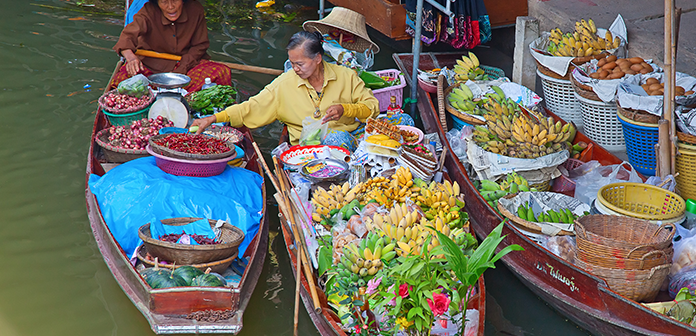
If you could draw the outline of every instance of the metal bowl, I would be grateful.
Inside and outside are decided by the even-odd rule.
[[[170,89],[180,88],[190,84],[191,78],[183,74],[175,73],[159,73],[148,76],[151,85],[159,88]]]
[[[347,163],[343,161],[338,160],[331,158],[326,158],[324,159],[318,159],[310,161],[305,164],[300,171],[303,176],[313,183],[331,182],[335,182],[344,181],[348,179],[349,172],[349,168]],[[343,169],[343,171],[331,176],[325,177],[316,177],[311,175],[308,170],[308,167],[312,167],[318,164],[323,164],[321,163]]]

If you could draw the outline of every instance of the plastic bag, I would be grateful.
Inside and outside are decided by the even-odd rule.
[[[332,228],[331,232],[333,239],[333,264],[336,265],[340,262],[340,258],[343,254],[343,247],[349,243],[355,240],[359,239],[356,235],[352,234],[348,228],[346,227],[345,222],[340,222],[342,223],[336,225]]]
[[[356,214],[356,215],[351,216],[349,220],[348,219],[347,227],[353,234],[360,238],[361,238],[365,237],[368,231],[367,227],[364,222],[361,216]]]
[[[148,89],[149,81],[143,74],[138,74],[134,76],[123,81],[118,84],[117,91],[121,94],[126,94],[130,96],[138,97],[138,98],[148,93]]]
[[[601,166],[576,179],[575,198],[579,199],[582,203],[590,204],[597,198],[597,194],[600,188],[608,184],[623,182],[627,182],[642,183],[642,180],[630,163],[624,161],[620,164],[616,165]],[[628,166],[631,168],[629,172],[624,166]]]
[[[678,225],[677,226],[679,233],[679,238],[674,239],[674,251],[672,267],[670,272],[670,276],[673,277],[677,276],[681,272],[685,272],[696,268],[696,236],[692,236],[694,232],[683,229]]]
[[[322,119],[316,120],[308,116],[303,120],[302,124],[303,126],[299,142],[301,146],[317,145],[321,145],[323,141],[326,136],[328,129],[328,123],[322,123]]]
[[[691,295],[696,295],[696,269],[691,269],[691,270],[679,273],[670,279],[669,288],[669,294],[671,298],[675,298],[676,294],[681,290],[681,288],[687,287]]]
[[[575,247],[576,245],[575,238],[571,236],[552,236],[545,242],[544,247],[556,255],[572,264],[575,258]]]

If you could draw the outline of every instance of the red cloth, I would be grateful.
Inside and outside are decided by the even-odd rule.
[[[223,64],[206,60],[201,60],[198,64],[185,74],[191,78],[191,82],[184,88],[189,92],[199,91],[204,83],[205,78],[210,78],[212,82],[221,85],[231,85],[231,73],[229,68]],[[111,89],[115,88],[122,81],[130,77],[127,72],[125,64],[124,64],[115,75],[111,83],[110,88]],[[141,74],[148,76],[153,74],[153,72],[147,68]]]

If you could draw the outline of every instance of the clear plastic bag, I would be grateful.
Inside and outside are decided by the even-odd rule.
[[[316,120],[308,116],[303,120],[302,124],[303,126],[299,142],[301,146],[317,145],[321,145],[325,138],[328,130],[328,123],[322,123],[322,119]]]
[[[138,74],[134,76],[123,81],[118,84],[117,91],[121,94],[125,94],[139,98],[148,93],[148,89],[149,81],[143,74]]]
[[[589,204],[596,199],[598,190],[607,184],[623,182],[629,182],[642,183],[642,180],[630,163],[624,161],[620,164],[616,165],[602,166],[595,168],[584,175],[576,179],[575,197],[584,203]],[[630,167],[630,170],[626,169],[626,166]]]
[[[544,247],[556,255],[570,263],[574,263],[576,245],[575,238],[570,236],[552,236],[544,243]]]

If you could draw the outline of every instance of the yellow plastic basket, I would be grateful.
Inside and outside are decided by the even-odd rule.
[[[597,199],[601,204],[610,209],[621,214],[632,217],[649,220],[667,220],[684,215],[685,207],[685,202],[683,198],[675,193],[655,186],[639,183],[613,183],[600,188],[598,192]]]
[[[684,144],[680,142],[678,146],[679,155],[675,157],[676,172],[680,174],[674,179],[676,180],[679,193],[683,198],[689,198],[696,199],[696,149],[692,146]]]
[[[551,187],[551,183],[550,180],[548,180],[538,183],[529,185],[530,188],[535,188],[537,191],[542,192],[550,191]]]

